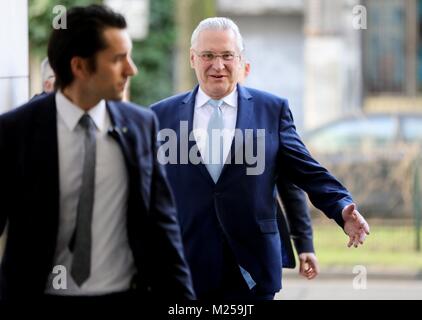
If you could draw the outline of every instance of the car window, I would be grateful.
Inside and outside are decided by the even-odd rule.
[[[403,139],[407,142],[422,142],[422,118],[418,117],[413,118],[407,117],[402,120],[402,131]]]
[[[368,118],[364,118],[344,120],[311,133],[306,141],[307,145],[312,151],[323,152],[331,152],[352,151],[358,149],[371,149],[375,147],[381,147],[393,142],[396,135],[396,120],[392,117],[372,117]]]

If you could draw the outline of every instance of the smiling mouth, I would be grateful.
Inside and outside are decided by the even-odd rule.
[[[210,77],[217,79],[221,79],[225,77],[222,75],[210,75]]]

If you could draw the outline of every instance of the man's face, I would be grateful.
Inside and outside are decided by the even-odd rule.
[[[131,58],[132,43],[126,29],[110,28],[106,28],[103,32],[103,38],[107,45],[106,49],[99,51],[96,55],[96,68],[94,72],[88,76],[87,84],[91,93],[100,99],[113,100],[121,100],[124,95],[124,91],[129,78],[137,73],[137,69]]]
[[[50,93],[54,91],[55,77],[55,76],[51,68],[48,68],[48,71],[47,78],[43,83],[43,91],[46,93]]]
[[[214,99],[220,99],[231,93],[235,87],[241,71],[241,60],[240,53],[237,47],[234,33],[230,30],[204,30],[199,35],[196,43],[190,51],[190,56],[191,66],[195,71],[201,89],[209,96]],[[230,61],[226,61],[222,56],[215,57],[210,61],[205,60],[203,55],[210,53],[216,55],[234,54],[234,58]]]

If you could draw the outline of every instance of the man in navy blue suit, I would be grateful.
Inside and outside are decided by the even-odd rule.
[[[186,256],[191,269],[194,287],[199,299],[237,299],[270,300],[281,287],[282,249],[276,206],[276,187],[283,180],[288,180],[307,192],[313,204],[341,226],[349,237],[348,246],[363,244],[370,227],[357,209],[348,191],[324,168],[311,156],[296,132],[291,113],[286,100],[261,91],[238,85],[239,73],[242,72],[243,42],[238,27],[228,18],[209,18],[201,22],[192,34],[190,56],[191,66],[195,71],[199,84],[193,91],[168,98],[151,106],[159,118],[160,130],[159,139],[163,142],[160,148],[160,162],[166,164],[168,176],[175,193]]]
[[[315,253],[313,241],[313,233],[310,213],[306,197],[303,191],[292,183],[285,179],[278,179],[277,190],[281,198],[278,200],[283,203],[278,203],[277,210],[277,216],[282,245],[282,264],[283,268],[295,268],[296,263],[290,238],[292,238],[299,258],[299,273],[303,276],[310,280],[316,277],[319,272],[319,264]],[[250,63],[245,57],[241,63],[243,70],[239,75],[238,83],[243,84],[252,69]]]
[[[56,92],[36,99],[12,111],[0,116],[0,203],[0,236],[8,223],[7,239],[0,270],[0,301],[40,298],[44,301],[64,302],[73,301],[130,301],[142,302],[145,297],[177,300],[194,299],[189,268],[184,257],[176,210],[163,167],[156,159],[157,147],[156,141],[157,123],[153,112],[130,103],[121,102],[126,83],[137,71],[131,57],[132,44],[126,29],[126,21],[122,16],[103,6],[92,5],[88,7],[77,7],[67,10],[67,28],[53,30],[49,41],[48,58],[56,76]]]

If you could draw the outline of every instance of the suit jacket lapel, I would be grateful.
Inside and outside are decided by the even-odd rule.
[[[195,88],[182,102],[179,109],[179,123],[182,123],[182,121],[187,121],[188,125],[188,135],[192,134],[193,128],[193,120],[195,104],[195,100],[196,96],[199,86],[196,86]],[[184,141],[188,138],[188,147],[187,152],[188,152],[187,156],[189,156],[189,153],[192,148],[197,148],[195,139],[189,139],[189,137],[182,137],[179,128],[178,131],[178,140],[179,144],[178,148],[179,152],[179,156],[182,156],[179,148],[180,142],[185,143]],[[192,165],[197,168],[207,181],[207,182],[211,184],[215,184],[211,177],[207,169],[201,161],[198,165]],[[189,158],[187,163],[190,163]]]
[[[148,166],[146,162],[151,160],[150,159],[140,159],[141,155],[136,153],[136,148],[137,142],[133,133],[136,130],[143,130],[141,129],[137,129],[123,113],[121,107],[115,102],[107,101],[107,109],[109,113],[112,126],[108,131],[110,135],[119,145],[122,151],[128,171],[128,179],[139,187],[142,199],[141,204],[148,212],[149,208],[149,201],[145,200],[150,198],[150,181],[152,174],[152,166]],[[143,141],[138,141],[141,143],[146,143],[148,137],[144,137]],[[156,155],[152,155],[153,158]]]
[[[125,160],[130,168],[136,166],[136,161],[134,151],[130,143],[130,137],[132,129],[130,125],[126,119],[122,114],[120,109],[114,102],[108,101],[106,105],[109,113],[112,126],[108,131],[108,132],[119,144],[122,150]]]
[[[244,140],[243,139],[243,144],[235,144],[235,136],[233,139],[230,152],[230,163],[235,165],[235,157],[237,152],[243,152],[243,147],[246,143],[245,139],[246,137],[245,133],[245,129],[253,129],[252,125],[252,121],[254,112],[254,105],[252,97],[246,89],[238,84],[238,108],[236,124],[236,128],[242,132]],[[227,169],[227,165],[229,161],[229,156],[221,174]]]

